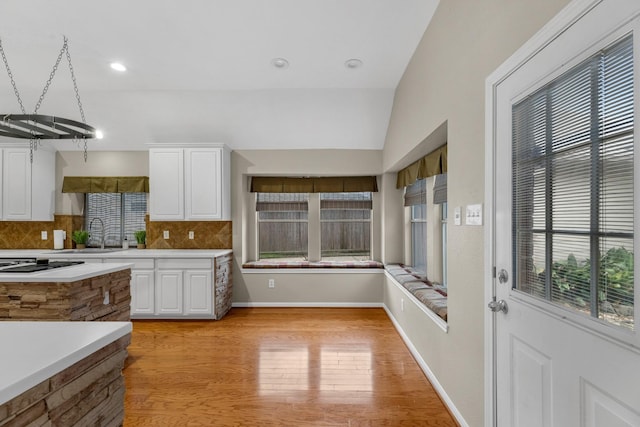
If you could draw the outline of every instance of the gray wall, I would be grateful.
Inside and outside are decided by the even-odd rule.
[[[435,136],[445,122],[448,145],[448,200],[452,218],[453,208],[484,202],[484,86],[486,78],[563,7],[569,0],[442,0],[397,89],[383,155],[383,171],[388,172],[397,170],[418,158],[413,156],[436,148],[441,141]],[[473,426],[483,425],[483,371],[483,317],[486,304],[483,294],[484,231],[482,226],[454,226],[451,219],[448,231],[449,334],[444,333],[418,321],[408,323],[407,335],[421,338],[416,346],[466,421]],[[389,245],[397,247],[396,242],[388,241]],[[388,300],[393,301],[395,297],[389,293]],[[385,195],[395,199],[397,194]]]

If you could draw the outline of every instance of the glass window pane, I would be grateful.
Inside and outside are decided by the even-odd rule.
[[[257,193],[259,259],[270,259],[302,261],[308,259],[308,193]]]
[[[423,204],[411,206],[412,217],[411,226],[411,252],[412,266],[418,271],[425,274],[427,273],[427,234],[426,211],[426,205]]]
[[[625,328],[634,329],[633,237],[634,225],[633,42],[629,36],[614,45],[598,53],[523,100],[512,108],[513,132],[513,231],[515,282],[516,289]]]
[[[323,260],[370,260],[371,246],[371,208],[372,194],[368,192],[343,192],[339,193],[320,193],[321,208],[320,212],[321,228],[321,256]]]

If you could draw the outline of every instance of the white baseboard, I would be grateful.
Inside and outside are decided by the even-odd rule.
[[[465,420],[431,370],[415,347],[393,315],[384,303],[383,306],[384,309],[398,332],[409,349],[414,358],[417,362],[438,394],[458,423],[463,427],[469,427],[469,424]]]
[[[233,302],[232,307],[244,308],[275,307],[293,307],[304,308],[308,307],[315,308],[382,308],[384,304],[379,302],[371,303],[359,303],[355,302],[351,303],[339,302]]]

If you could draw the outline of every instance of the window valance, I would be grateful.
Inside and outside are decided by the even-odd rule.
[[[396,187],[399,189],[410,185],[420,179],[426,178],[437,175],[447,173],[447,143],[445,145],[433,151],[422,158],[403,169],[398,172]]]
[[[64,177],[62,189],[62,193],[132,193],[149,192],[149,178],[145,176],[125,177],[84,177],[75,176],[71,177]]]
[[[378,192],[377,181],[375,176],[360,176],[356,177],[309,177],[303,178],[281,177],[251,177],[251,192],[270,193],[316,193],[339,192]]]

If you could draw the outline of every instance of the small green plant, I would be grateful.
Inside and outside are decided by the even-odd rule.
[[[146,240],[146,231],[144,230],[139,230],[134,232],[134,237],[135,237],[138,244],[145,244]]]
[[[89,239],[90,235],[89,231],[83,230],[76,230],[72,232],[72,240],[77,244],[86,244]]]

